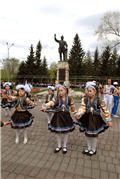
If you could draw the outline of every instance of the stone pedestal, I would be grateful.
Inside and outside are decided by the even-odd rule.
[[[56,83],[61,83],[65,82],[67,87],[69,87],[69,63],[65,61],[59,61],[57,65],[57,74]]]

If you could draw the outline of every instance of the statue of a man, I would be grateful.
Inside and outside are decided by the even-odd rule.
[[[60,61],[64,61],[68,60],[67,59],[67,49],[68,45],[67,44],[65,40],[64,42],[64,37],[62,34],[61,39],[62,40],[57,40],[56,38],[56,34],[54,34],[54,37],[55,41],[59,43],[59,49],[58,49],[60,57]],[[62,59],[62,53],[63,55],[63,60]]]

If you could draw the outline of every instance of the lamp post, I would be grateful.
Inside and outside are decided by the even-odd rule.
[[[14,43],[10,44],[7,42],[6,42],[8,54],[8,67],[7,72],[8,82],[9,80],[9,52],[11,47],[14,46]]]

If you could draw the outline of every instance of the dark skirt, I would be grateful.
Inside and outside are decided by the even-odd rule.
[[[49,125],[49,129],[53,132],[59,133],[63,133],[72,132],[75,128],[73,121],[73,119],[71,117],[69,112],[64,112],[60,111],[55,113],[54,114],[52,118],[51,123]]]
[[[12,116],[11,118],[12,122],[11,127],[15,129],[20,129],[25,128],[31,126],[33,121],[33,117],[31,113],[28,111],[21,111],[21,112],[16,110]]]
[[[9,101],[5,98],[3,98],[1,102],[1,107],[3,108],[7,108],[7,107],[11,108],[15,106],[15,102],[7,102]]]
[[[101,116],[102,115],[92,114],[90,111],[89,113],[85,113],[79,120],[78,122],[80,126],[80,132],[85,132],[85,135],[89,137],[97,137],[99,134],[104,133],[105,130],[108,129],[108,125],[105,122]]]

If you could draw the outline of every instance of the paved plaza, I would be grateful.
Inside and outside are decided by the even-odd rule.
[[[20,135],[20,143],[15,145],[15,133],[14,129],[11,129],[10,125],[1,128],[1,152],[2,154],[1,158],[2,170],[1,179],[120,179],[120,118],[113,118],[114,128],[106,130],[105,135],[99,136],[97,148],[97,154],[91,157],[82,154],[82,150],[86,148],[86,142],[84,134],[79,132],[79,127],[77,124],[74,131],[69,134],[68,145],[68,153],[63,155],[61,150],[58,154],[53,152],[55,148],[57,143],[55,134],[50,132],[47,125],[47,115],[40,111],[40,105],[30,111],[35,116],[33,124],[28,130],[28,143],[23,145],[23,134],[21,130]],[[5,121],[4,113],[4,109],[2,109],[2,120]],[[76,104],[77,108],[79,105],[77,102]]]

